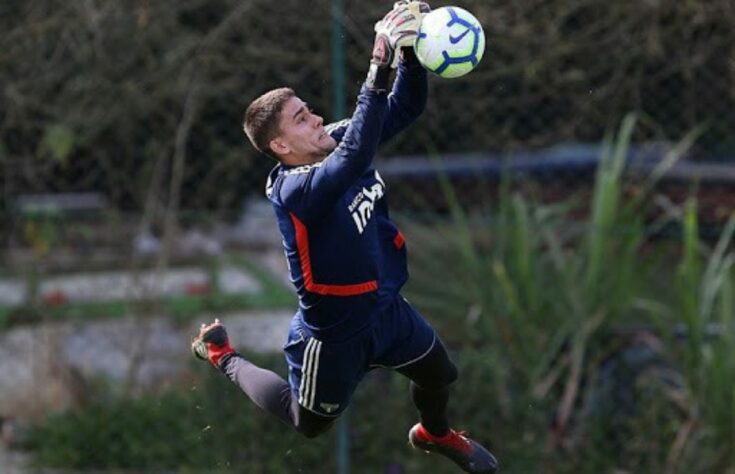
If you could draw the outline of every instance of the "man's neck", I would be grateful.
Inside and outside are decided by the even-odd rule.
[[[286,166],[293,166],[293,167],[309,165],[323,161],[327,156],[304,156],[302,157],[288,157],[281,160],[281,163]]]

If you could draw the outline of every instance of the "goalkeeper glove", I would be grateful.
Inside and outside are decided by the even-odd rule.
[[[430,10],[425,2],[401,0],[395,4],[393,9],[382,19],[375,24],[376,37],[372,54],[371,66],[367,81],[368,87],[381,90],[387,89],[388,76],[389,72],[388,66],[395,68],[398,62],[398,48],[413,46],[422,17]]]
[[[404,37],[397,45],[397,50],[401,53],[395,55],[392,62],[391,67],[396,69],[400,57],[403,61],[416,62],[414,47],[419,28],[424,16],[432,11],[429,4],[423,1],[409,0],[399,0],[394,5],[394,9],[398,8],[405,5],[409,9],[416,19],[415,22],[414,35]]]
[[[382,65],[390,64],[392,68],[397,68],[399,48],[408,47],[413,47],[419,26],[424,15],[430,11],[430,7],[425,2],[400,0],[394,4],[394,8],[383,18],[375,26],[377,51],[374,48],[373,62]]]

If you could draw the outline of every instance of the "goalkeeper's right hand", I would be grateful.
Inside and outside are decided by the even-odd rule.
[[[424,2],[412,1],[398,1],[386,16],[375,24],[376,35],[371,62],[381,67],[391,66],[395,67],[397,63],[397,48],[413,45],[423,14],[429,11],[428,5]]]
[[[431,12],[431,7],[427,2],[419,0],[399,0],[394,3],[394,10],[404,7],[408,9],[415,18],[415,24],[411,25],[416,32],[417,33],[424,16]],[[397,48],[404,47],[413,47],[416,35],[411,35],[404,38],[397,43]]]
[[[375,25],[376,36],[372,53],[371,65],[366,82],[368,88],[383,91],[387,90],[390,67],[397,67],[398,48],[412,45],[417,35],[417,31],[424,13],[430,10],[425,2],[413,1],[398,1],[389,13]]]

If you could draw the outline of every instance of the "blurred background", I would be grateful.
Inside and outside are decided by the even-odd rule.
[[[0,3],[0,433],[0,473],[64,472],[381,473],[456,472],[450,462],[410,450],[405,435],[415,419],[405,380],[389,372],[372,373],[359,389],[343,423],[319,440],[304,440],[256,409],[224,377],[189,356],[189,343],[200,322],[221,318],[241,352],[285,375],[280,348],[297,302],[286,276],[278,232],[263,190],[272,161],[252,150],[240,128],[244,110],[252,99],[275,86],[291,86],[327,120],[349,116],[368,65],[375,23],[393,2],[265,0],[7,0]],[[735,473],[735,249],[735,8],[731,1],[465,0],[453,2],[476,15],[485,29],[488,49],[474,72],[455,81],[431,77],[429,106],[418,122],[382,149],[374,164],[387,183],[392,214],[406,235],[412,279],[403,292],[441,333],[462,374],[452,391],[451,420],[497,452],[505,473]]]

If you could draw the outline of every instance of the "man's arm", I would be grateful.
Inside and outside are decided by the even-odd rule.
[[[406,128],[418,118],[425,109],[428,93],[427,71],[419,62],[415,55],[413,48],[402,48],[402,58],[399,63],[397,76],[394,82],[391,94],[389,95],[382,135],[381,136],[381,143],[385,142]]]
[[[380,142],[382,144],[406,128],[422,114],[426,106],[428,93],[427,74],[426,70],[418,61],[412,49],[405,48],[403,52],[404,59],[399,62],[397,76],[393,84],[392,91],[389,95]],[[350,119],[345,119],[325,126],[326,131],[337,141],[341,141],[350,123]]]
[[[364,85],[358,97],[357,107],[348,125],[341,142],[333,152],[322,162],[285,171],[286,175],[281,187],[281,197],[287,209],[294,211],[300,219],[304,220],[318,216],[330,209],[334,202],[352,186],[369,167],[376,152],[382,130],[387,100],[387,91],[372,89]]]
[[[385,121],[380,141],[384,143],[414,122],[425,109],[428,91],[427,74],[425,69],[419,62],[414,51],[415,35],[408,34],[398,39],[398,49],[392,60],[392,67],[398,66],[398,72],[388,99]],[[406,7],[412,15],[403,19],[406,29],[411,31],[416,32],[424,15],[432,10],[427,2],[401,0],[394,6],[394,11],[400,7]],[[337,141],[341,140],[350,120],[344,120],[331,125],[328,131]]]
[[[393,9],[376,25],[376,37],[369,72],[359,95],[356,109],[337,148],[321,163],[294,169],[285,172],[287,179],[283,181],[280,195],[287,209],[294,210],[301,219],[306,219],[320,215],[328,210],[362,175],[369,167],[376,152],[383,133],[388,97],[388,89],[391,63],[398,52],[396,49],[398,42],[416,34],[415,28],[411,29],[410,25],[415,24],[413,13],[405,5]]]

